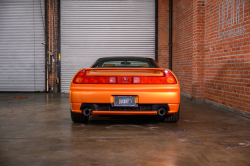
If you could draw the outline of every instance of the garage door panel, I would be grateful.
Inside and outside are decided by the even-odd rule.
[[[0,91],[45,91],[45,61],[44,63],[45,50],[44,45],[41,44],[45,41],[44,35],[45,31],[44,30],[44,1],[22,0],[23,1],[15,0],[1,0],[0,3],[0,70]]]
[[[79,0],[62,0],[61,3],[61,88],[62,92],[68,92],[71,79],[79,69],[90,67],[90,65],[100,57],[115,56],[144,56],[154,58],[155,56],[155,0],[114,0],[110,1],[106,0],[87,0],[83,1]]]

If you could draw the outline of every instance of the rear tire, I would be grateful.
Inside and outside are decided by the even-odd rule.
[[[179,109],[177,113],[173,114],[166,114],[163,118],[163,122],[166,123],[174,123],[178,122],[179,118],[180,106]]]
[[[87,117],[82,114],[75,113],[71,111],[70,110],[71,114],[71,118],[73,122],[78,123],[87,123],[88,121],[88,117]]]

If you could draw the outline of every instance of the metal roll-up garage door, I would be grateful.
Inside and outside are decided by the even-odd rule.
[[[45,46],[41,43],[45,43],[44,30],[44,0],[1,0],[0,3],[0,72],[0,91],[45,91]]]
[[[89,67],[98,57],[115,56],[134,56],[155,57],[155,0],[75,0],[61,0],[61,92],[68,92],[71,79],[79,69]]]

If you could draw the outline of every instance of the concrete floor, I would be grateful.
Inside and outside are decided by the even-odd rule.
[[[64,166],[62,165],[121,166],[197,166],[203,165],[246,166],[250,166],[250,120],[232,113],[205,105],[197,105],[192,103],[188,98],[182,97],[181,104],[181,111],[179,123],[174,124],[166,124],[156,121],[155,119],[141,116],[129,117],[104,117],[92,116],[88,124],[76,124],[71,121],[69,109],[68,94],[19,93],[0,93],[0,165],[23,165],[27,166],[42,165],[57,165]]]

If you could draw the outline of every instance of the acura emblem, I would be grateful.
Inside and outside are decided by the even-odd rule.
[[[126,83],[127,82],[127,78],[125,77],[123,77],[122,80],[123,83]]]

